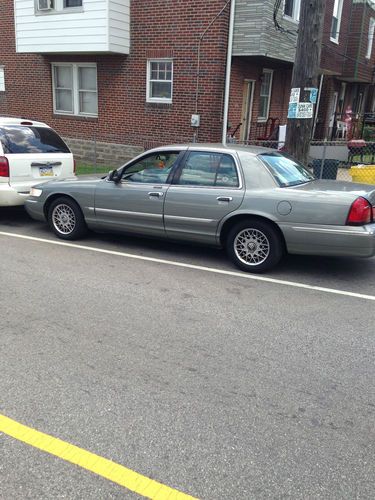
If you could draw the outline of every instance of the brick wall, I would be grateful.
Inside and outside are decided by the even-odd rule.
[[[345,64],[348,39],[354,35],[349,31],[352,7],[352,0],[344,0],[343,4],[340,28],[339,33],[338,43],[333,42],[331,39],[331,32],[333,11],[335,0],[326,0],[323,30],[321,61],[320,67],[324,70],[329,70],[331,74],[341,75],[343,73]]]
[[[195,113],[197,50],[199,38],[213,18],[218,14],[225,4],[224,0],[188,0],[134,0],[131,4],[131,52],[129,56],[102,55],[55,55],[15,54],[13,0],[1,0],[0,5],[0,64],[5,65],[6,92],[0,98],[0,114],[22,116],[47,122],[63,136],[73,138],[113,143],[127,144],[145,147],[155,144],[193,140],[193,131],[190,125],[191,114]],[[221,139],[223,98],[229,10],[225,10],[209,30],[201,43],[201,62],[200,85],[198,96],[198,112],[201,116],[199,141],[217,141]],[[53,115],[51,72],[50,63],[63,61],[97,63],[99,118],[87,118]],[[173,101],[171,105],[146,103],[146,70],[147,58],[172,57],[174,62]]]
[[[344,75],[349,78],[353,78],[357,81],[371,83],[373,79],[375,60],[375,45],[373,42],[373,50],[370,58],[368,60],[366,57],[368,42],[368,36],[370,19],[375,17],[375,10],[365,0],[361,3],[357,3],[353,4],[350,27],[348,35],[347,57],[344,69]]]
[[[273,73],[272,90],[270,104],[269,117],[275,118],[279,118],[281,124],[286,124],[291,83],[292,67],[278,64],[270,60],[261,60],[254,58],[234,58],[232,65],[232,74],[230,104],[229,120],[232,125],[234,130],[243,120],[242,112],[243,108],[243,103],[244,83],[246,79],[251,80],[255,82],[253,103],[250,134],[249,140],[255,139],[264,131],[264,126],[258,123],[261,79],[263,69],[272,69]],[[239,140],[241,131],[239,128],[235,136]]]

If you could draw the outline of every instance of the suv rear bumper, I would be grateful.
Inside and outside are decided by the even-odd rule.
[[[0,184],[0,206],[15,206],[24,205],[26,199],[29,194],[28,192],[20,193],[13,188],[7,183],[3,183],[5,184]]]

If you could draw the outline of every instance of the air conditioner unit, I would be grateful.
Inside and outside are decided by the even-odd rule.
[[[38,6],[38,10],[41,11],[51,10],[53,7],[53,0],[38,0],[37,4]]]

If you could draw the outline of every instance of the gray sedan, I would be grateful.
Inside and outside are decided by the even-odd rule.
[[[335,181],[318,180],[304,167],[283,153],[269,149],[251,147],[193,144],[157,148],[144,153],[102,179],[62,181],[53,181],[35,186],[25,204],[28,213],[35,219],[48,222],[52,230],[60,239],[71,240],[84,236],[88,229],[100,231],[115,231],[225,247],[231,260],[242,270],[253,272],[263,272],[275,266],[286,252],[296,254],[372,257],[375,253],[375,186]]]

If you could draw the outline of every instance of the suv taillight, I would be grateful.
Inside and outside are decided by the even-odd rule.
[[[76,161],[77,160],[73,159],[73,173],[75,176],[76,172]]]
[[[362,225],[371,223],[373,220],[373,208],[369,202],[363,197],[358,197],[353,203],[350,209],[347,220],[347,225]]]
[[[5,157],[0,157],[0,177],[9,177],[9,166],[8,159]]]

